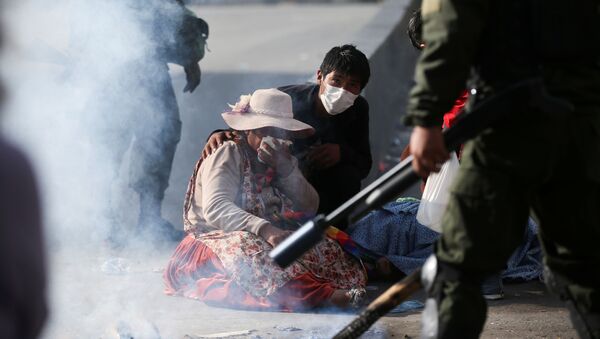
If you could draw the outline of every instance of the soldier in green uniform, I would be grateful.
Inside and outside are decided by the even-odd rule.
[[[468,106],[526,79],[541,78],[549,94],[569,102],[573,109],[562,112],[539,109],[525,105],[517,106],[499,121],[465,145],[459,175],[451,190],[451,199],[443,221],[443,234],[436,247],[436,253],[424,267],[424,279],[429,295],[423,315],[423,337],[470,338],[479,336],[485,322],[486,304],[480,293],[481,278],[487,274],[500,270],[522,238],[524,226],[532,208],[540,222],[540,235],[545,253],[546,277],[549,287],[559,294],[569,307],[574,326],[582,338],[600,338],[600,251],[596,248],[600,242],[600,0],[575,0],[568,3],[556,0],[424,0],[422,4],[424,49],[418,62],[406,122],[414,127],[410,143],[414,169],[423,177],[438,169],[448,157],[441,134],[442,117],[465,87],[474,89]]]

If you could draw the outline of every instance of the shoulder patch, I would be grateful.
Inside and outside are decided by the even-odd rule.
[[[422,15],[426,15],[432,13],[439,12],[441,8],[441,0],[423,0],[421,8],[421,11]]]

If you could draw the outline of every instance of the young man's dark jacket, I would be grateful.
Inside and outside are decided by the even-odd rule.
[[[319,193],[321,202],[319,212],[329,212],[340,205],[360,190],[360,181],[368,175],[372,162],[369,139],[369,107],[367,102],[361,95],[357,98],[352,106],[342,113],[325,117],[319,117],[315,110],[315,104],[318,97],[319,86],[315,84],[304,84],[300,85],[291,85],[278,88],[291,96],[293,105],[294,118],[306,123],[315,128],[315,134],[309,138],[294,140],[293,153],[299,160],[299,165],[311,183]],[[324,170],[311,169],[307,167],[306,156],[311,146],[315,146],[328,143],[338,144],[340,148],[340,162],[332,167]]]

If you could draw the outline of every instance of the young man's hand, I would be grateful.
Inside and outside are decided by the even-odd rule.
[[[235,136],[234,132],[230,131],[223,131],[217,132],[212,134],[209,138],[202,152],[202,159],[206,159],[210,155],[227,140],[232,140]]]
[[[183,68],[184,69],[186,76],[187,83],[183,90],[184,94],[186,92],[192,93],[197,87],[201,81],[201,71],[198,63],[194,63]]]
[[[418,175],[425,178],[432,172],[439,172],[443,163],[449,159],[449,153],[446,148],[443,139],[441,127],[422,127],[418,126],[413,129],[410,140],[410,152],[414,158],[412,164],[413,168]]]
[[[324,169],[329,168],[335,165],[340,162],[341,156],[340,145],[336,144],[329,143],[316,146],[309,152],[308,156],[309,166],[316,169]]]

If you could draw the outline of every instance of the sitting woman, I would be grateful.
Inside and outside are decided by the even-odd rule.
[[[242,96],[231,112],[222,113],[225,122],[236,131],[237,138],[225,142],[207,158],[199,161],[190,180],[184,206],[184,223],[187,236],[178,246],[168,265],[164,276],[167,294],[185,296],[203,301],[208,304],[237,308],[295,310],[319,306],[332,306],[343,307],[355,305],[365,294],[366,275],[360,263],[344,252],[336,242],[326,239],[290,266],[282,270],[267,257],[271,249],[291,233],[289,226],[296,225],[285,216],[314,214],[318,206],[318,195],[298,170],[296,159],[291,156],[287,147],[290,137],[306,137],[315,132],[311,127],[293,118],[291,97],[277,89],[256,90],[251,96]]]

